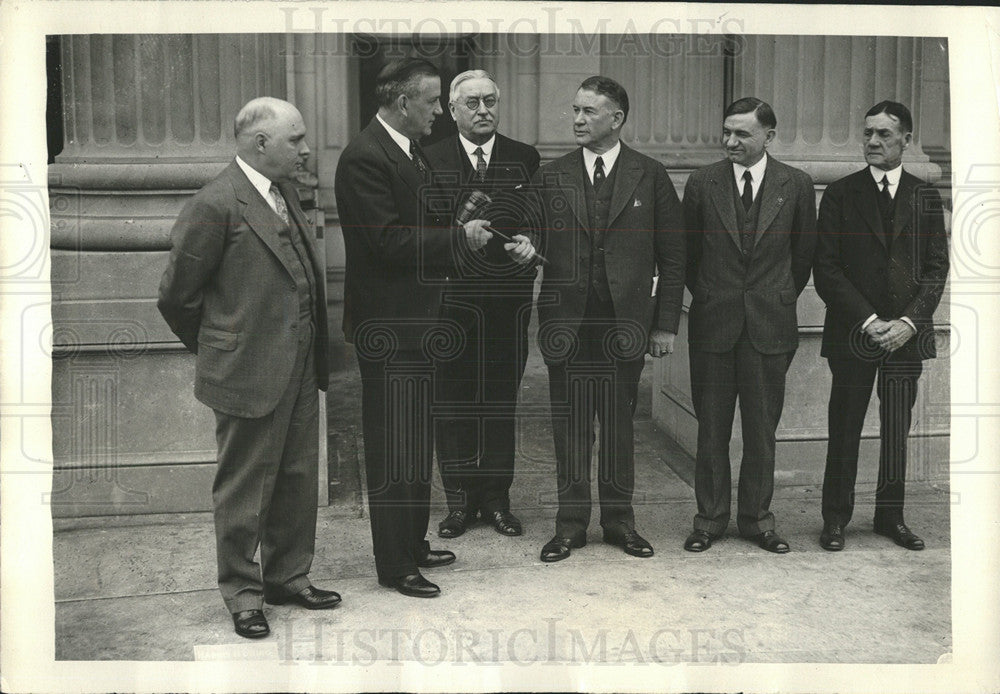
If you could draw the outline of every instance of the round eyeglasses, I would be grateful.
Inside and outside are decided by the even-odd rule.
[[[470,97],[462,102],[469,111],[477,111],[481,102],[488,109],[495,107],[498,101],[497,97],[493,95],[480,98],[476,97]]]

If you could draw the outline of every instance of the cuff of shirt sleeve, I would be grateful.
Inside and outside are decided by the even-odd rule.
[[[900,319],[901,320],[908,324],[914,331],[915,334],[917,330],[917,329],[915,325],[909,318],[905,316],[901,316]]]
[[[863,331],[878,317],[876,313],[872,313],[864,322],[861,326],[861,331]]]

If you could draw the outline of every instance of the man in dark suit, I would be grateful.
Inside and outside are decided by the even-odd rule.
[[[431,550],[425,538],[428,524],[433,433],[430,419],[433,390],[433,369],[429,368],[449,336],[439,329],[441,286],[460,246],[476,250],[491,237],[482,220],[471,220],[464,228],[433,218],[422,199],[429,183],[429,165],[416,140],[429,133],[435,117],[441,113],[438,69],[424,60],[408,59],[387,64],[376,77],[377,115],[342,152],[336,173],[335,193],[345,241],[346,261],[344,331],[347,341],[355,345],[362,381],[362,411],[368,498],[378,582],[411,597],[434,597],[441,590],[422,576],[419,569],[447,565],[456,560],[452,552]]]
[[[219,586],[238,635],[253,639],[270,633],[261,605],[293,602],[309,609],[332,608],[340,602],[339,594],[311,586],[308,576],[314,552],[318,483],[318,389],[326,390],[328,381],[325,270],[318,262],[312,228],[300,208],[293,181],[309,154],[302,117],[292,104],[265,96],[247,103],[236,116],[237,158],[187,203],[173,227],[170,258],[160,286],[158,308],[173,331],[196,357],[195,396],[215,411],[219,452],[213,492]],[[259,545],[262,565],[253,560]]]
[[[776,118],[770,106],[755,98],[742,98],[731,104],[724,113],[723,144],[728,158],[693,172],[686,185],[683,203],[688,240],[687,285],[693,295],[689,316],[690,367],[693,402],[698,422],[695,487],[698,510],[684,549],[695,552],[705,551],[724,531],[730,519],[731,483],[729,447],[737,397],[740,403],[743,441],[736,520],[740,534],[755,541],[768,552],[786,553],[790,546],[776,533],[774,517],[769,508],[773,491],[775,433],[782,411],[786,372],[799,342],[795,302],[809,279],[815,246],[815,194],[810,176],[776,160],[765,152],[775,137]]]
[[[442,362],[438,372],[438,406],[450,412],[438,422],[435,441],[442,480],[450,512],[439,525],[439,537],[456,538],[481,515],[500,535],[521,536],[522,524],[510,510],[509,492],[513,479],[515,455],[515,410],[521,378],[526,365],[535,265],[516,262],[508,253],[512,241],[526,238],[515,230],[524,191],[540,164],[536,149],[498,133],[500,93],[492,77],[484,70],[470,70],[457,75],[451,83],[449,107],[459,132],[427,148],[427,156],[439,185],[454,195],[453,206],[459,210],[475,190],[488,195],[491,201],[475,211],[476,216],[488,220],[495,233],[480,255],[471,255],[458,273],[454,274],[443,299],[443,315],[463,327],[463,348],[457,356]]]
[[[935,190],[904,170],[900,161],[912,138],[912,117],[908,109],[898,102],[882,101],[865,113],[864,154],[869,167],[830,184],[823,196],[819,216],[820,238],[815,267],[815,287],[827,306],[821,355],[827,358],[833,379],[829,405],[829,439],[822,499],[823,529],[819,542],[826,550],[837,551],[845,547],[844,528],[852,517],[860,437],[874,382],[880,402],[881,443],[873,530],[910,550],[923,550],[924,542],[905,525],[903,515],[908,434],[923,360],[936,357],[932,318],[943,292],[949,265],[941,199]]]
[[[599,481],[600,517],[604,541],[622,547],[626,553],[639,557],[652,557],[654,548],[636,531],[632,498],[634,489],[633,426],[639,379],[647,349],[655,358],[671,352],[680,316],[684,274],[684,244],[679,201],[664,166],[620,143],[620,133],[630,110],[626,90],[611,78],[596,76],[583,80],[573,102],[573,129],[580,148],[539,169],[539,224],[547,263],[539,299],[539,346],[548,367],[558,486],[558,507],[555,536],[541,548],[541,561],[552,562],[567,558],[573,548],[584,547],[591,511],[590,467],[595,415],[600,423]]]

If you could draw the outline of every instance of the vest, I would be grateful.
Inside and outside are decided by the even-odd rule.
[[[606,175],[605,181],[601,185],[600,190],[596,191],[586,171],[584,173],[586,205],[591,228],[590,243],[589,281],[590,291],[595,293],[603,302],[611,302],[611,297],[606,270],[604,250],[604,242],[607,229],[610,204],[618,169],[616,160],[615,166]]]
[[[305,324],[311,322],[313,318],[313,308],[316,292],[315,275],[306,246],[306,242],[302,235],[303,233],[289,209],[289,224],[280,224],[278,230],[279,243],[287,264],[291,269],[299,301],[299,320]],[[308,331],[303,331],[299,334],[304,338],[308,335]]]
[[[749,211],[745,211],[741,197],[741,192],[738,188],[734,177],[730,176],[732,185],[734,205],[736,210],[737,222],[740,233],[741,250],[744,263],[748,260],[753,250],[764,184],[763,179]]]

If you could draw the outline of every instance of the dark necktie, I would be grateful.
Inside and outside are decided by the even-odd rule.
[[[604,166],[602,157],[598,156],[595,161],[594,167],[593,182],[595,190],[599,188],[605,179]]]
[[[474,152],[477,158],[476,165],[476,177],[479,182],[486,182],[487,164],[484,156],[484,152],[481,147],[477,147]]]
[[[741,199],[745,212],[749,212],[753,202],[752,179],[752,175],[749,170],[744,172],[743,177],[744,182]]]
[[[410,140],[410,153],[412,161],[423,177],[426,179],[427,173],[427,168],[425,164],[419,147],[414,140]]]
[[[887,175],[884,175],[881,181],[881,202],[887,210],[891,208],[893,203],[893,199],[889,189],[889,183]]]

